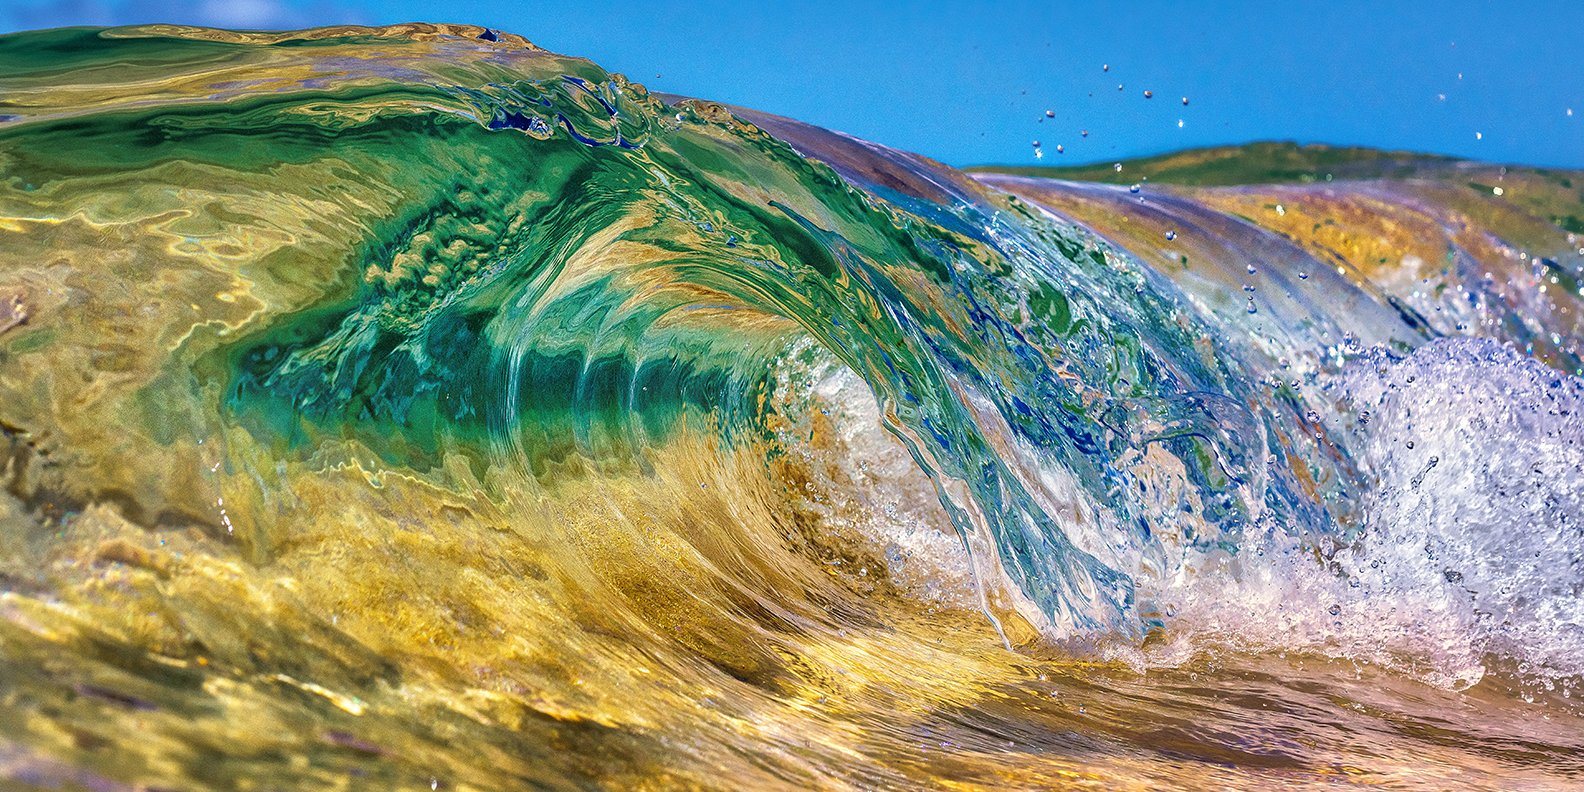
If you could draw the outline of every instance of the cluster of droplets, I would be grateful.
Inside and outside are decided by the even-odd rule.
[[[1042,124],[1049,120],[1054,120],[1059,117],[1056,108],[1048,107],[1035,117],[1036,123]],[[1044,158],[1046,150],[1040,140],[1036,139],[1030,142],[1034,159],[1039,160]],[[1155,92],[1151,89],[1143,89],[1141,95],[1144,100],[1154,100]],[[1078,130],[1080,139],[1088,139],[1091,130],[1085,127]],[[1066,144],[1059,143],[1053,148],[1058,155],[1066,152]],[[1190,103],[1189,96],[1180,96],[1180,106],[1187,107]],[[1184,118],[1177,118],[1175,124],[1178,129],[1185,128],[1186,123]],[[1116,89],[1118,93],[1125,93],[1126,84],[1118,83]],[[1101,66],[1102,73],[1109,73],[1112,66],[1108,63]],[[1087,96],[1092,99],[1095,95],[1091,90]],[[1028,95],[1026,89],[1023,94]]]

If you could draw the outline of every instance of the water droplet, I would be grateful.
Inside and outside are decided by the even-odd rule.
[[[1181,98],[1182,105],[1187,106],[1189,103],[1189,98],[1185,96]]]
[[[1257,270],[1256,266],[1252,264],[1248,264],[1246,268],[1247,274],[1256,274]]]
[[[1033,140],[1031,145],[1035,148],[1040,148],[1042,143],[1038,140]]]
[[[1493,194],[1498,197],[1504,195],[1504,190],[1501,186],[1496,186],[1492,188]]]
[[[1144,98],[1149,99],[1153,97],[1153,92],[1149,90],[1145,90],[1143,93]]]
[[[1061,144],[1057,144],[1056,149],[1057,153],[1064,153],[1064,146]]]
[[[1102,69],[1104,72],[1108,72],[1110,67],[1109,68],[1109,64],[1103,64]]]
[[[1114,172],[1121,172],[1123,169],[1123,164],[1119,162],[1114,164]]]
[[[1173,230],[1168,230],[1165,234],[1165,239],[1169,241],[1175,240],[1177,233]]]
[[[1087,138],[1090,132],[1086,129],[1084,129],[1080,131],[1081,136]]]
[[[1130,193],[1138,194],[1141,190],[1141,185],[1138,183],[1133,183],[1129,188]]]
[[[1044,111],[1045,118],[1054,118],[1055,114],[1053,110],[1048,109]]]
[[[1250,314],[1257,314],[1257,307],[1252,296],[1250,296],[1247,301],[1246,311]]]
[[[1178,119],[1177,123],[1177,127],[1180,128],[1184,128],[1185,123],[1183,119]]]
[[[1483,138],[1483,133],[1481,132],[1476,132],[1476,140],[1482,140]]]
[[[1341,614],[1341,609],[1339,604],[1333,604],[1328,608],[1328,612],[1333,616],[1337,616]]]
[[[1302,280],[1307,280],[1309,276],[1308,276],[1307,272],[1303,271],[1298,271],[1298,277]]]

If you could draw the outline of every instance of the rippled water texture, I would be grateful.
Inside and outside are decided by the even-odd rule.
[[[1584,783],[1584,387],[1581,366],[1584,175],[1419,158],[1201,184],[1103,183],[956,171],[919,157],[751,111],[651,93],[615,74],[483,28],[409,26],[262,35],[161,27],[0,35],[0,780],[48,789],[958,788],[1384,786],[1542,788]]]

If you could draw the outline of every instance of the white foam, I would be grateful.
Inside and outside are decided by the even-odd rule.
[[[1167,641],[1109,646],[1108,656],[1140,666],[1175,665],[1217,645],[1262,652],[1309,652],[1383,665],[1445,687],[1460,688],[1479,682],[1495,659],[1529,679],[1574,680],[1584,675],[1584,382],[1490,341],[1445,338],[1396,361],[1380,353],[1356,362],[1330,384],[1341,411],[1370,418],[1346,444],[1362,470],[1364,523],[1353,538],[1325,538],[1308,526],[1257,525],[1242,538],[1238,552],[1201,552],[1172,539],[1171,529],[1209,530],[1177,507],[1172,521],[1154,520],[1166,561],[1159,566],[1138,561],[1126,570],[1138,583],[1140,598],[1164,610]],[[817,452],[833,472],[821,485],[827,528],[870,544],[884,555],[892,582],[919,596],[963,607],[976,607],[971,561],[936,500],[934,488],[897,440],[882,429],[875,401],[859,377],[838,365],[823,364],[803,371],[811,401],[832,423],[835,447]],[[1145,454],[1133,471],[1157,483],[1140,496],[1182,504],[1182,471]]]
[[[1313,651],[1391,666],[1444,686],[1461,688],[1481,680],[1493,658],[1531,679],[1568,679],[1584,675],[1584,382],[1487,340],[1450,339],[1433,342],[1398,362],[1377,354],[1352,366],[1338,384],[1345,408],[1370,417],[1355,440],[1366,483],[1364,524],[1356,539],[1335,545],[1271,526],[1263,537],[1246,537],[1241,553],[1179,580],[1157,594],[1176,610],[1169,627],[1179,640],[1150,660],[1179,657],[1209,639],[1264,649]]]
[[[849,369],[822,358],[810,364],[783,367],[783,392],[794,393],[801,389],[786,378],[806,379],[808,403],[791,409],[816,411],[830,423],[830,449],[813,449],[800,435],[809,429],[802,425],[782,436],[790,453],[801,455],[814,480],[815,492],[805,493],[807,503],[824,523],[821,530],[845,540],[855,542],[884,559],[890,582],[913,597],[952,608],[978,608],[970,558],[938,498],[935,486],[898,440],[883,428],[877,403],[867,385]]]

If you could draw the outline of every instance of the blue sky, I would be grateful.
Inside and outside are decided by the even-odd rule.
[[[721,100],[787,115],[957,164],[1034,162],[1031,140],[1042,141],[1046,163],[1098,161],[1195,146],[1278,138],[1411,149],[1505,162],[1584,168],[1584,2],[1442,2],[1417,8],[1388,3],[1284,3],[1044,2],[964,3],[802,2],[775,6],[747,1],[632,4],[524,0],[520,2],[381,0],[0,0],[0,30],[163,21],[259,28],[419,20],[467,22],[510,30],[552,50],[588,57],[655,89]]]

